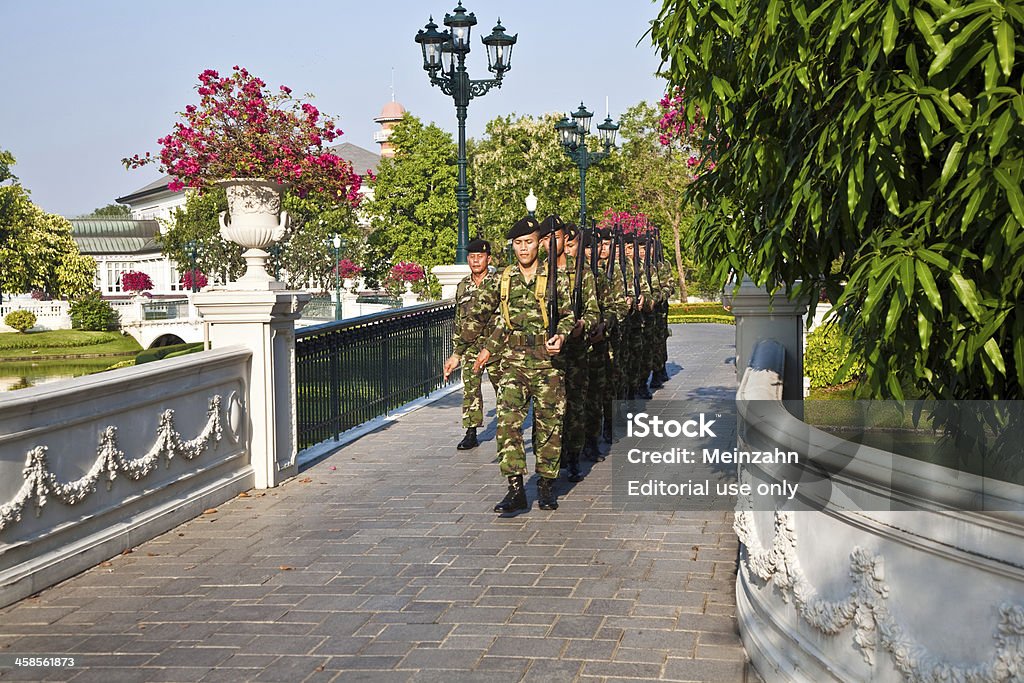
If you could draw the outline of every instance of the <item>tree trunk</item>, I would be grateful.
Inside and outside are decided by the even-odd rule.
[[[680,286],[680,292],[679,297],[681,303],[686,303],[688,298],[685,271],[681,251],[679,226],[681,221],[678,217],[673,220],[672,225],[674,237],[675,258],[677,267]]]

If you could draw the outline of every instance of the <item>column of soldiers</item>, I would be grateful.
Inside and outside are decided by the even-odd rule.
[[[651,234],[624,234],[615,228],[585,230],[550,215],[540,223],[530,216],[517,221],[507,232],[514,254],[513,264],[489,275],[491,244],[479,239],[469,244],[471,274],[458,287],[454,353],[443,366],[446,379],[461,364],[464,384],[463,425],[467,433],[457,447],[462,451],[478,446],[477,432],[483,417],[480,374],[486,368],[497,397],[497,448],[501,473],[508,481],[507,495],[493,507],[497,513],[516,514],[529,508],[523,477],[528,474],[522,427],[532,402],[534,449],[538,507],[548,510],[558,509],[555,482],[562,467],[571,483],[581,481],[580,457],[596,462],[603,460],[600,439],[612,442],[612,401],[649,398],[667,379],[668,301],[675,291],[670,268],[662,256],[660,241]]]

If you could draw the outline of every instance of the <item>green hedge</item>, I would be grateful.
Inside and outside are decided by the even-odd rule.
[[[735,320],[734,316],[722,314],[718,315],[696,314],[686,314],[674,315],[670,313],[668,319],[668,323],[673,324],[698,323],[709,323],[728,324],[735,325]]]
[[[21,334],[34,327],[37,321],[36,315],[32,312],[27,310],[19,309],[11,312],[4,317],[4,324],[16,330]]]
[[[135,363],[137,365],[172,357],[176,357],[203,350],[204,342],[193,343],[166,346],[153,348],[143,351],[136,356]]]
[[[725,310],[721,304],[716,302],[709,302],[707,303],[677,303],[669,305],[669,315],[691,315],[695,314],[732,317],[731,312]]]
[[[97,345],[118,341],[124,337],[121,333],[102,333],[68,330],[58,330],[54,331],[45,331],[25,334],[5,333],[0,333],[0,350],[52,348],[72,348]]]
[[[807,346],[804,357],[804,374],[810,378],[812,388],[832,386],[846,383],[863,373],[864,364],[862,359],[856,359],[845,373],[839,374],[850,355],[851,341],[833,324],[827,324],[817,328],[807,336]]]

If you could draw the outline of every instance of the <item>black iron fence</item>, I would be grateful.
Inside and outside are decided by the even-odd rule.
[[[451,353],[455,311],[454,303],[443,302],[422,305],[303,328],[296,332],[296,392],[299,450],[329,439],[335,439],[343,432],[425,395],[445,385],[442,372],[443,363]],[[458,376],[453,376],[448,383],[456,381]]]

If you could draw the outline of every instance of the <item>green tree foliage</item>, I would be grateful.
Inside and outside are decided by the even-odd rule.
[[[70,315],[73,328],[88,331],[98,331],[117,330],[120,326],[120,316],[111,306],[108,302],[104,300],[98,290],[91,290],[82,297],[72,302],[70,306]]]
[[[381,160],[376,180],[372,183],[374,198],[365,208],[373,229],[363,263],[366,275],[375,280],[383,280],[390,265],[403,261],[414,261],[425,267],[428,272],[432,266],[454,263],[457,231],[457,210],[455,198],[457,149],[450,134],[433,124],[425,125],[416,117],[407,113],[394,129],[390,139],[396,150],[394,158]]]
[[[668,252],[665,257],[670,260],[679,279],[681,300],[686,301],[688,290],[687,272],[697,271],[699,289],[707,289],[708,269],[698,265],[681,246],[682,239],[689,231],[695,212],[685,192],[693,176],[693,170],[686,164],[692,153],[689,140],[675,141],[668,145],[660,143],[657,123],[661,117],[661,111],[648,103],[642,102],[626,110],[621,118],[620,125],[622,139],[621,182],[635,206],[648,215],[661,232],[662,241]],[[720,292],[721,282],[713,289]]]
[[[288,229],[282,241],[270,248],[269,270],[277,269],[290,287],[303,288],[310,283],[326,288],[330,286],[334,261],[333,236],[336,232],[354,249],[360,239],[354,210],[347,205],[330,204],[324,197],[312,193],[303,198],[291,192],[285,192],[281,206],[289,215]],[[241,246],[222,239],[219,233],[219,212],[228,210],[224,189],[215,188],[202,192],[188,191],[185,208],[175,210],[168,231],[159,238],[162,248],[179,266],[179,271],[183,272],[191,268],[193,245],[195,249],[197,267],[202,273],[215,275],[222,283],[234,280],[246,272]]]
[[[497,253],[506,242],[504,236],[510,225],[526,214],[524,201],[531,188],[538,199],[537,214],[539,218],[555,212],[566,221],[576,223],[579,219],[579,170],[564,152],[554,128],[561,114],[546,114],[542,116],[498,117],[488,122],[483,140],[473,142],[470,150],[475,190],[471,213],[474,225],[479,226],[483,237],[491,241]],[[587,171],[587,209],[589,218],[597,219],[605,208],[618,208],[627,201],[617,171],[619,166],[617,153],[610,156]],[[596,135],[587,139],[592,152],[599,148]]]
[[[162,251],[177,263],[180,273],[192,268],[194,252],[196,268],[205,274],[213,276],[221,282],[227,282],[238,278],[246,271],[241,246],[221,239],[219,232],[219,213],[227,210],[226,194],[222,188],[216,188],[205,192],[187,191],[185,208],[174,209],[167,231],[158,238]]]
[[[106,217],[113,218],[130,218],[131,214],[129,207],[121,204],[112,203],[105,206],[95,209],[84,218],[102,218]]]
[[[730,268],[769,285],[792,286],[802,278],[804,292],[824,286],[837,307],[855,357],[864,357],[870,394],[901,398],[903,380],[939,397],[1024,399],[1024,161],[1021,156],[1024,139],[1024,7],[1019,0],[988,2],[921,0],[667,0],[651,31],[672,83],[685,86],[690,110],[707,116],[708,156],[718,165],[691,186],[701,204],[690,242],[724,276]]]
[[[0,152],[0,179],[12,181],[10,185],[0,185],[0,291],[20,293],[36,288],[56,297],[78,295],[92,288],[96,269],[95,261],[90,257],[82,256],[72,237],[71,223],[59,215],[46,213],[30,201],[28,190],[21,186],[10,170],[15,158],[7,152]]]
[[[35,326],[37,318],[33,312],[19,309],[11,312],[4,317],[4,324],[14,329],[19,332],[23,333]]]

